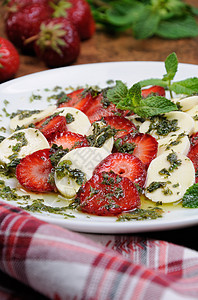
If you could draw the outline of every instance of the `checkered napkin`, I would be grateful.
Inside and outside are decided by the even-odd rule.
[[[107,235],[82,235],[39,220],[19,208],[0,202],[0,270],[5,273],[30,287],[50,299],[63,300],[130,300],[144,299],[161,300],[198,299],[198,252],[162,241],[154,240],[145,240],[141,238],[121,235],[117,236]]]

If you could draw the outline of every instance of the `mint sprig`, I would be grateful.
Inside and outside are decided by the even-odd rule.
[[[178,61],[177,56],[175,52],[173,52],[166,58],[165,62],[165,66],[166,72],[161,79],[155,78],[148,79],[140,81],[140,83],[141,87],[145,87],[151,85],[158,85],[164,87],[164,88],[169,90],[170,92],[171,97],[173,97],[172,92],[176,93],[177,94],[181,94],[190,95],[198,93],[198,78],[196,77],[185,79],[186,80],[176,81],[172,82],[177,72],[178,68]]]
[[[193,38],[198,36],[198,25],[196,21],[196,16],[198,13],[198,9],[188,4],[181,0],[108,0],[87,0],[90,5],[95,21],[102,26],[102,28],[112,33],[121,32],[131,29],[133,36],[137,39],[146,39],[155,36],[168,39]]]
[[[195,184],[188,188],[184,195],[182,199],[182,206],[188,208],[198,208],[198,183]]]
[[[146,118],[165,113],[178,109],[176,105],[171,101],[165,97],[157,96],[153,96],[142,99],[141,92],[141,87],[140,83],[134,84],[129,90],[123,82],[118,80],[115,86],[111,88],[107,91],[107,97],[111,102],[115,104],[118,109],[125,110],[130,110],[137,114],[141,117]]]

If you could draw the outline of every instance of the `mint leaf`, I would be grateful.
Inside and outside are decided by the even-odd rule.
[[[198,183],[195,184],[188,188],[182,199],[182,205],[183,207],[192,208],[198,208]]]
[[[142,99],[141,94],[141,87],[140,83],[134,84],[129,90],[124,83],[120,81],[116,81],[116,87],[110,88],[107,92],[107,96],[108,100],[115,104],[118,109],[127,110],[131,110],[140,116],[144,118],[150,117],[156,115],[165,113],[173,110],[177,110],[177,106],[172,102],[164,97],[159,96],[155,96],[149,97]]]
[[[128,94],[128,99],[132,99],[131,100],[131,102],[133,106],[138,106],[140,102],[141,98],[141,85],[138,83],[135,84],[129,89]],[[128,101],[129,105],[131,103],[129,102],[130,100]]]
[[[141,87],[139,83],[135,84],[128,90],[127,86],[121,81],[117,80],[116,83],[115,87],[112,88],[107,91],[107,97],[112,103],[116,104],[116,105],[118,109],[127,110],[133,110],[134,106],[139,105],[139,103],[141,99]]]
[[[128,89],[127,87],[122,81],[118,80],[117,79],[115,87],[110,88],[107,92],[107,98],[112,102],[117,105],[120,101],[121,102],[125,103],[128,93]]]
[[[172,53],[166,58],[165,63],[165,67],[167,72],[168,73],[163,76],[163,80],[169,80],[169,81],[173,79],[174,78],[178,68],[178,60],[175,52],[174,52]]]
[[[180,81],[174,82],[170,85],[169,89],[177,94],[182,94],[191,95],[197,93],[198,93],[198,78],[196,77],[192,78],[190,78]]]
[[[144,6],[142,3],[130,2],[125,2],[121,1],[123,2],[116,2],[113,4],[115,5],[108,9],[107,8],[106,14],[108,22],[115,26],[126,26],[130,27],[132,22],[132,21],[136,20],[135,19],[144,8]]]
[[[140,116],[144,118],[146,118],[157,115],[169,112],[174,110],[178,110],[177,106],[171,101],[165,98],[166,97],[156,96],[157,97],[151,96],[153,97],[148,97],[140,101],[139,106],[134,108],[134,112]]]
[[[161,21],[155,33],[159,36],[163,38],[170,39],[179,39],[183,38],[192,37],[192,38],[198,36],[198,26],[194,17],[187,15],[187,16],[179,18],[173,18],[165,21]]]
[[[156,78],[150,78],[152,79],[148,79],[139,81],[139,83],[141,86],[142,87],[157,85],[161,86],[165,88],[167,88],[167,82],[166,84],[165,80]]]
[[[132,27],[133,29],[134,37],[137,39],[145,39],[150,37],[154,35],[158,27],[158,25],[160,21],[160,16],[154,12],[152,11],[151,7],[147,6],[146,5],[139,15],[139,17],[133,25]]]

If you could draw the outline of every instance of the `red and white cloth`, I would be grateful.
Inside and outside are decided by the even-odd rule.
[[[0,269],[50,299],[59,300],[144,300],[154,299],[167,300],[183,300],[198,299],[198,252],[189,249],[159,240],[147,240],[137,237],[120,235],[116,236],[108,235],[82,235],[39,220],[19,208],[0,202]]]

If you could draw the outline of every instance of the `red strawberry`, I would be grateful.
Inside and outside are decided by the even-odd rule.
[[[91,103],[93,100],[91,93],[92,92],[88,92],[86,93],[85,89],[80,89],[75,91],[74,91],[66,95],[63,95],[58,101],[59,107],[73,107],[80,110],[84,112],[91,104]]]
[[[52,2],[50,3],[52,8],[54,9],[54,11],[53,15],[56,17],[62,17],[69,18],[71,21],[75,26],[79,34],[81,40],[89,39],[94,33],[95,31],[95,22],[91,13],[91,10],[89,4],[84,0],[69,0],[67,1],[61,0],[57,1],[56,0],[56,4]]]
[[[74,62],[77,58],[79,54],[80,50],[80,42],[78,34],[73,24],[68,20],[64,18],[55,18],[53,19],[49,19],[42,23],[40,31],[38,38],[35,43],[35,51],[38,56],[45,62],[48,67],[59,67],[68,65]]]
[[[11,42],[4,38],[0,37],[0,83],[7,80],[12,79],[17,72],[19,68],[20,61],[19,59],[19,55],[17,51]]]
[[[19,9],[18,11],[9,13],[6,19],[6,32],[8,37],[13,43],[17,47],[26,52],[33,52],[33,42],[26,44],[25,41],[31,37],[37,35],[40,30],[40,26],[43,21],[50,17],[52,9],[44,4],[34,3],[25,6]]]
[[[93,98],[92,103],[85,112],[89,119],[91,123],[92,123],[99,120],[103,117],[108,116],[114,116],[116,112],[119,112],[115,105],[112,103],[104,101],[103,93],[100,93],[97,97]]]
[[[9,12],[15,12],[22,8],[23,7],[27,5],[36,3],[43,4],[47,5],[48,4],[48,0],[11,0],[6,2],[9,2],[2,5],[6,5],[6,8],[7,6]]]
[[[152,86],[152,87],[145,89],[142,90],[142,97],[145,98],[149,96],[155,95],[157,96],[161,96],[165,97],[165,89],[163,87],[159,86]]]
[[[54,189],[54,184],[49,182],[50,176],[52,169],[52,165],[49,157],[50,153],[50,149],[42,149],[44,150],[39,150],[23,158],[17,166],[16,169],[16,176],[19,182],[22,186],[28,190],[36,192],[46,192],[53,191]]]
[[[187,156],[189,157],[193,164],[195,169],[195,182],[198,183],[198,143],[196,144],[190,148],[190,150]]]
[[[84,147],[89,146],[89,145],[85,136],[83,136],[83,135],[68,131],[66,131],[66,132],[59,137],[58,137],[51,141],[51,144],[55,144],[64,148],[62,149],[68,149],[70,150],[76,148]]]
[[[54,115],[47,117],[39,122],[35,124],[36,128],[40,130],[46,138],[49,142],[57,136],[60,136],[61,132],[62,133],[67,130],[66,123],[66,117],[57,115],[53,116]]]
[[[134,155],[140,159],[143,163],[147,169],[151,161],[156,157],[158,148],[158,143],[155,138],[150,135],[150,134],[137,133],[135,134],[131,133],[117,139],[115,143],[115,150],[116,152],[129,153]]]
[[[94,171],[94,174],[100,173],[104,171],[107,172],[113,171],[115,173],[121,176],[129,178],[130,180],[141,187],[143,187],[145,182],[146,177],[146,173],[145,168],[143,164],[140,159],[135,156],[131,154],[125,153],[112,153],[100,162]]]
[[[194,133],[192,136],[191,134],[190,141],[191,147],[192,147],[197,144],[198,144],[198,132]]]
[[[135,125],[129,120],[124,117],[116,116],[108,116],[103,118],[106,124],[111,126],[111,127],[116,129],[117,130],[118,130],[115,136],[115,140],[116,139],[120,137],[129,133],[137,131],[137,129]]]
[[[103,172],[98,174],[94,174],[91,179],[86,182],[82,187],[79,192],[80,204],[80,209],[84,212],[91,214],[100,215],[110,216],[119,214],[124,211],[128,211],[140,206],[140,198],[137,189],[131,180],[125,177],[122,177],[112,172]]]

